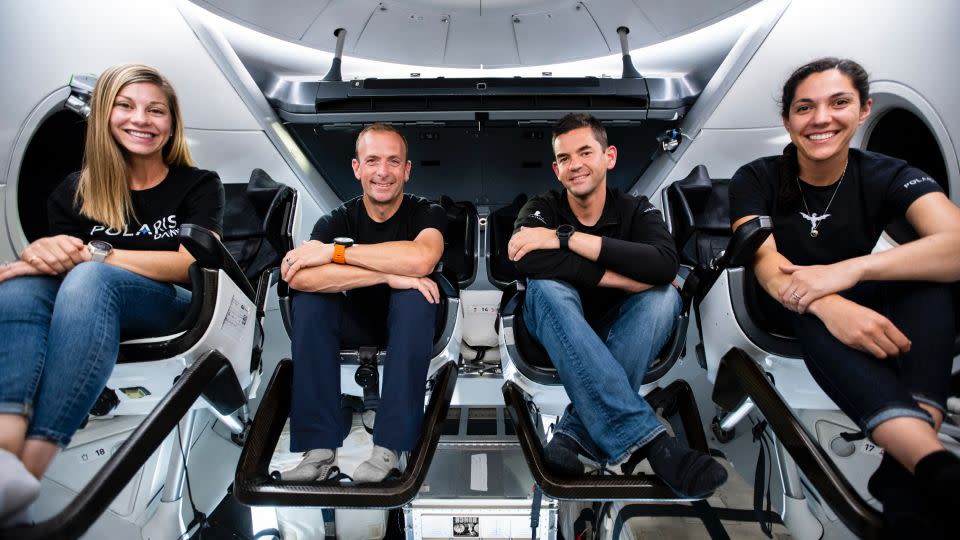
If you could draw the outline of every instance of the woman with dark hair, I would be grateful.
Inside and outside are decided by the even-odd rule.
[[[172,85],[153,68],[136,63],[110,67],[99,77],[91,99],[83,169],[67,177],[48,199],[50,235],[29,243],[17,261],[0,265],[0,386],[0,523],[23,520],[20,512],[39,494],[39,480],[60,449],[68,445],[107,381],[116,362],[120,340],[162,334],[179,325],[190,303],[190,291],[176,284],[188,283],[188,268],[195,259],[179,244],[178,231],[180,223],[194,223],[220,233],[225,192],[216,173],[193,168],[178,104]]]
[[[877,472],[870,478],[869,492],[883,503],[887,525],[894,535],[930,530],[934,536],[947,509],[960,509],[960,460],[943,447],[936,433],[944,417],[953,353],[954,324],[950,290],[946,284],[960,279],[960,211],[944,194],[939,184],[925,173],[897,159],[848,147],[853,136],[872,111],[867,72],[855,61],[824,57],[798,68],[783,87],[781,117],[791,141],[781,156],[761,158],[738,169],[730,184],[730,212],[734,230],[758,214],[772,216],[775,231],[757,252],[753,268],[759,283],[779,305],[794,313],[790,317],[810,372],[826,393],[885,453]],[[878,253],[871,253],[886,225],[904,216],[920,238]]]

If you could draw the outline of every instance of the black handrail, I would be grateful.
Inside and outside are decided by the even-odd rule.
[[[649,500],[686,501],[694,499],[679,496],[656,476],[643,474],[628,476],[612,475],[569,478],[558,476],[548,469],[544,460],[542,444],[527,409],[527,398],[519,386],[511,381],[503,384],[502,391],[507,409],[514,423],[523,453],[534,479],[546,495],[556,499],[605,501],[624,500]],[[676,399],[679,415],[691,447],[703,451],[708,451],[706,439],[690,386],[680,379],[663,389],[657,388],[645,397],[652,403],[661,399]]]
[[[234,486],[234,494],[241,503],[249,505],[322,507],[327,508],[392,508],[404,505],[416,496],[423,482],[439,441],[442,423],[446,417],[457,377],[457,368],[453,362],[446,363],[436,373],[432,392],[424,416],[421,434],[410,456],[406,469],[398,479],[376,483],[355,485],[349,484],[311,483],[274,480],[270,475],[269,464],[291,406],[291,389],[293,373],[293,362],[285,358],[278,364],[257,413],[238,463]]]
[[[232,371],[232,366],[226,357],[214,350],[204,355],[186,369],[166,395],[102,468],[61,512],[46,520],[30,526],[21,526],[0,530],[0,540],[38,540],[67,539],[78,538],[87,531],[163,442],[212,380],[224,369]]]
[[[730,369],[748,396],[750,396],[772,429],[775,435],[822,498],[848,528],[859,538],[872,539],[881,538],[882,520],[881,514],[860,497],[817,442],[813,440],[762,370],[744,351],[733,347],[721,358],[721,369]]]

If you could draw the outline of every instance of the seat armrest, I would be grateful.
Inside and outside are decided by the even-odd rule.
[[[773,231],[772,219],[768,216],[758,216],[740,225],[735,232],[724,251],[711,265],[716,270],[722,271],[728,268],[742,267],[751,264],[756,251]]]
[[[195,224],[183,224],[180,229],[180,242],[194,258],[201,268],[223,270],[251,301],[256,302],[256,294],[252,286],[235,260],[227,249],[212,231]]]

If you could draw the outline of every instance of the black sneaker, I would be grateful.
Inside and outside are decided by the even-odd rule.
[[[568,477],[575,477],[584,475],[584,465],[580,460],[581,449],[578,443],[573,439],[561,433],[556,433],[543,450],[544,459],[549,470],[558,475]]]

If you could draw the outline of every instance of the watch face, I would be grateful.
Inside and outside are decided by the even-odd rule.
[[[351,247],[355,241],[351,238],[347,237],[338,237],[333,239],[334,244],[342,245],[346,247]]]
[[[106,241],[98,240],[93,240],[89,242],[89,243],[92,248],[103,251],[108,251],[112,250],[112,245]]]
[[[568,224],[564,224],[559,226],[556,230],[557,235],[561,237],[568,237],[572,235],[575,231],[575,229],[572,225]]]

